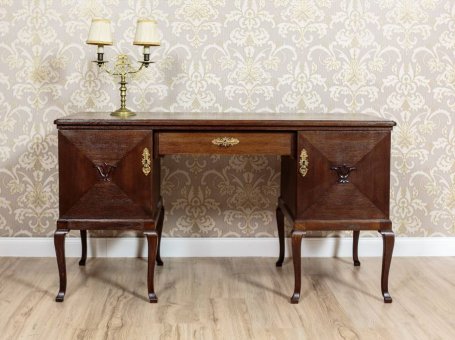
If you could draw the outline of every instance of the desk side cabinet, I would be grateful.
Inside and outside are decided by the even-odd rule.
[[[291,302],[298,303],[300,295],[300,246],[302,238],[306,231],[353,230],[353,260],[355,266],[359,266],[358,252],[359,230],[376,230],[382,235],[384,246],[381,286],[385,303],[390,303],[392,299],[388,291],[388,277],[394,242],[394,235],[389,217],[390,163],[390,129],[376,129],[352,130],[336,129],[338,130],[298,131],[297,152],[295,157],[284,157],[282,164],[282,171],[281,196],[277,212],[278,228],[282,229],[283,212],[287,214],[293,222],[292,238],[294,267],[296,271],[295,280],[295,290]],[[283,264],[281,255],[277,265]],[[295,192],[289,189],[296,186]]]
[[[55,235],[55,242],[61,282],[57,300],[62,302],[66,287],[66,272],[64,254],[64,237],[69,230],[81,230],[83,252],[80,265],[85,265],[87,248],[86,241],[86,231],[92,229],[142,230],[147,237],[153,264],[158,250],[164,212],[159,194],[160,190],[159,186],[160,170],[159,158],[153,158],[153,130],[91,130],[69,129],[59,131],[58,137],[59,149],[59,218]],[[157,300],[153,288],[149,286],[149,299]],[[154,268],[149,268],[149,273],[153,274]],[[149,279],[153,287],[153,277]],[[158,263],[162,264],[158,254]]]
[[[390,131],[321,131],[317,132],[308,131],[299,133],[300,162],[298,171],[297,192],[297,200],[298,204],[297,215],[297,220],[355,220],[360,221],[389,220]]]

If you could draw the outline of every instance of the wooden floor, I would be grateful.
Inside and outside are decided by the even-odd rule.
[[[65,303],[54,302],[58,284],[56,261],[52,258],[0,258],[0,339],[9,339],[250,339],[455,339],[455,258],[393,258],[389,288],[395,302],[384,305],[380,292],[380,258],[363,259],[361,267],[353,268],[350,259],[303,259],[302,297],[299,305],[290,305],[289,300],[293,286],[292,262],[287,258],[282,268],[275,268],[273,258],[244,258],[164,259],[165,266],[157,269],[156,282],[159,304],[149,304],[146,299],[146,263],[144,259],[88,259],[86,267],[79,267],[76,259],[68,259],[68,287]]]

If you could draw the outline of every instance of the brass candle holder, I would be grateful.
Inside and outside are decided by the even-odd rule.
[[[136,32],[133,44],[143,46],[143,60],[139,61],[140,66],[134,69],[127,54],[119,54],[113,67],[110,70],[106,65],[108,61],[104,61],[104,46],[113,44],[110,26],[110,20],[106,19],[94,18],[91,25],[87,41],[87,44],[98,45],[97,58],[95,62],[102,70],[115,77],[120,77],[120,108],[110,114],[122,118],[133,116],[136,114],[126,107],[127,78],[139,72],[154,62],[150,61],[150,46],[160,46],[155,20],[147,19],[139,19],[137,22]]]

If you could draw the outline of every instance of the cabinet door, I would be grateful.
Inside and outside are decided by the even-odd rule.
[[[153,192],[159,193],[159,188],[154,186],[157,182],[154,178],[159,177],[159,164],[153,160],[153,140],[151,131],[131,130],[59,130],[59,178],[60,218],[83,219],[133,219],[150,218],[153,214],[156,203],[156,197]]]
[[[299,158],[297,182],[297,214],[299,219],[316,220],[389,219],[390,148],[390,131],[305,131],[299,132],[298,143],[298,154]]]

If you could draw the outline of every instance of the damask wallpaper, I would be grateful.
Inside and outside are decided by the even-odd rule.
[[[161,47],[152,49],[152,59],[158,61],[149,70],[138,75],[128,86],[128,107],[138,111],[177,111],[270,112],[368,112],[395,120],[398,124],[393,134],[391,212],[395,230],[402,236],[455,236],[455,2],[451,0],[153,0],[146,1],[119,0],[0,0],[0,236],[44,236],[53,234],[58,211],[57,140],[53,119],[79,111],[111,111],[119,105],[118,85],[89,61],[95,58],[96,47],[84,45],[92,16],[106,17],[112,19],[115,45],[106,49],[106,59],[112,59],[119,51],[140,59],[140,48],[132,45],[135,23],[138,17],[153,17],[158,20],[162,42]],[[163,192],[167,213],[164,229],[167,236],[191,236],[258,237],[275,235],[274,211],[279,189],[279,159],[275,157],[175,157],[165,157],[162,167]]]

